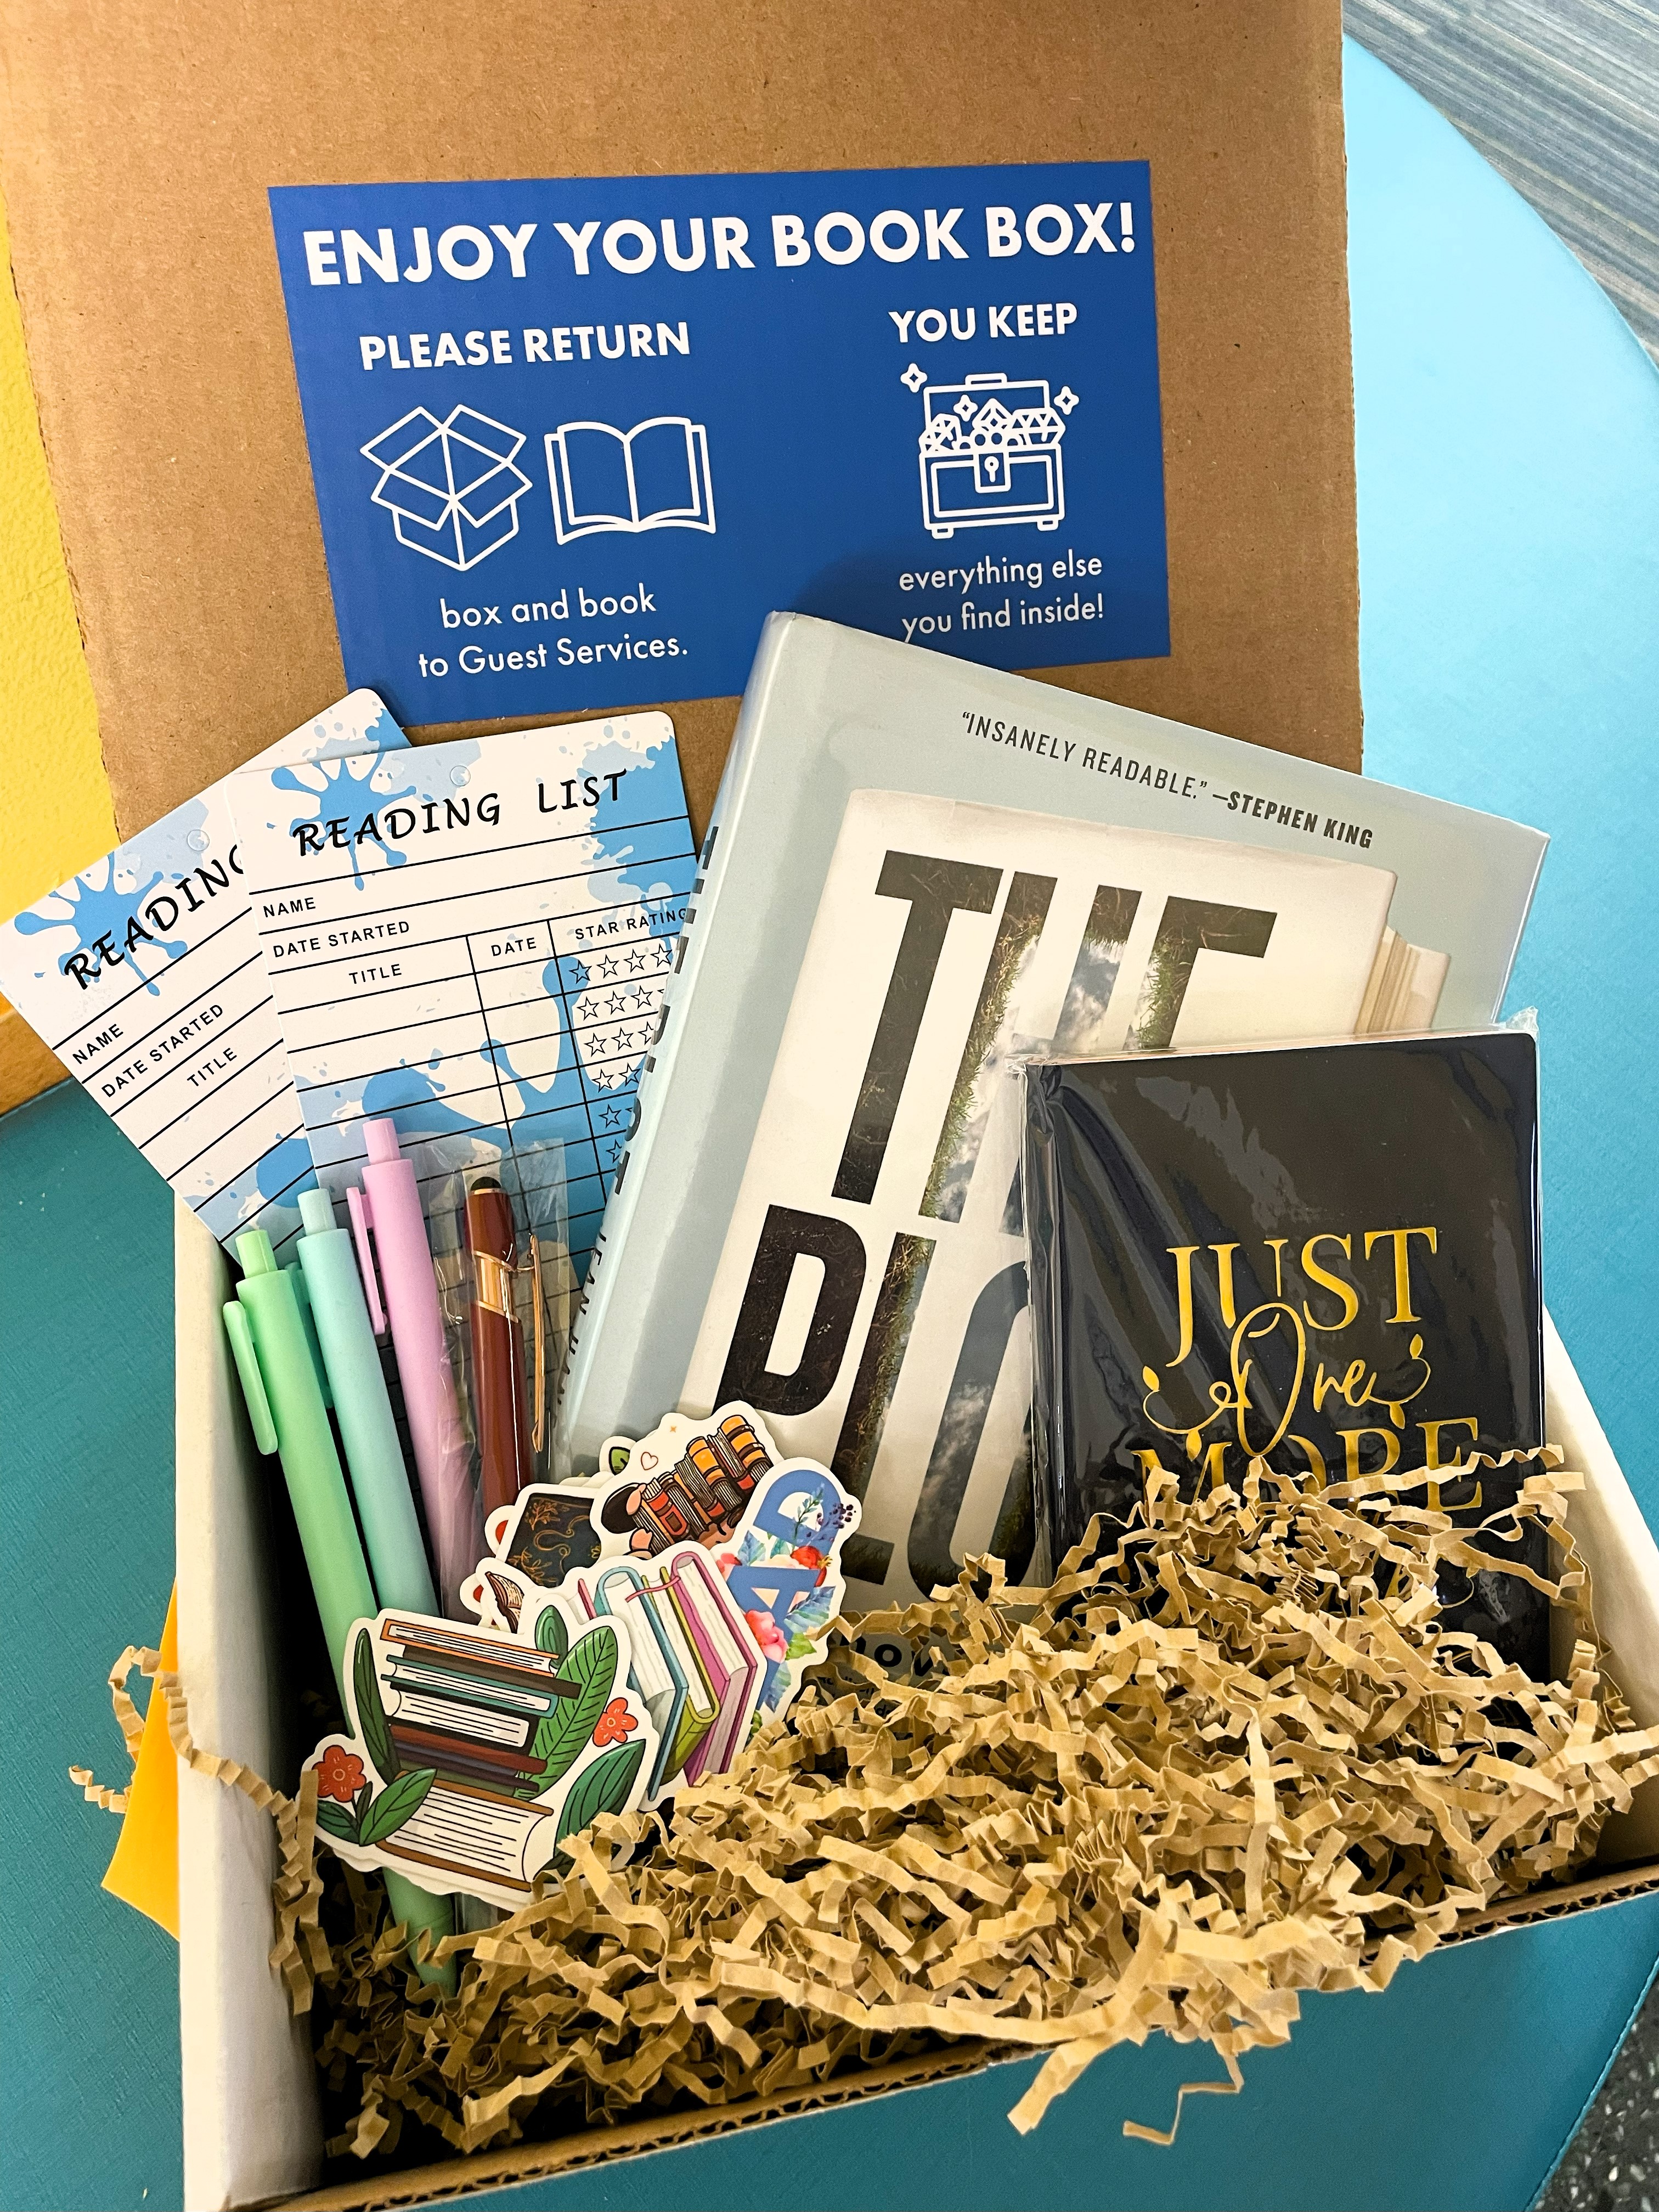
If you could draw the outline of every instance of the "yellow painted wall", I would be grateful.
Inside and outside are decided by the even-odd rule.
[[[0,210],[0,919],[31,902],[111,848],[117,840],[112,806],[100,749],[95,708],[80,642],[24,352],[21,318],[12,284],[3,207]],[[64,1072],[0,1000],[0,1112],[61,1078]]]

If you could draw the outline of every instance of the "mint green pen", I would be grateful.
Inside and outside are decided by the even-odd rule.
[[[418,1517],[349,1231],[337,1225],[331,1194],[320,1188],[301,1193],[299,1206],[306,1233],[298,1239],[299,1267],[339,1427],[374,1581],[381,1605],[434,1615],[440,1611],[420,1532]]]
[[[292,1280],[277,1267],[267,1233],[255,1229],[236,1238],[237,1255],[244,1272],[235,1301],[224,1304],[224,1320],[259,1450],[280,1457],[327,1644],[343,1698],[342,1668],[353,1623],[375,1616],[378,1608],[325,1406],[322,1382]],[[388,1870],[386,1878],[393,1912],[413,1930],[427,1929],[435,1942],[453,1931],[453,1905]],[[455,1987],[453,1964],[421,1969],[422,1978]]]

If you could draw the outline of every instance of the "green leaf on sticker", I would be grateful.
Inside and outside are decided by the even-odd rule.
[[[607,1455],[609,1473],[613,1475],[620,1475],[625,1472],[632,1455],[634,1447],[631,1443],[619,1443],[611,1445]]]
[[[810,1636],[798,1635],[791,1638],[787,1649],[786,1657],[789,1660],[799,1659],[812,1654],[815,1650],[815,1639]]]
[[[357,1823],[351,1812],[337,1803],[330,1801],[319,1801],[316,1809],[317,1826],[325,1832],[337,1840],[356,1844],[359,1839]]]
[[[557,1606],[550,1604],[538,1616],[535,1626],[535,1642],[538,1650],[562,1659],[568,1650],[568,1632],[563,1615]]]
[[[393,1743],[374,1668],[372,1631],[366,1626],[359,1630],[354,1653],[352,1675],[359,1727],[368,1758],[384,1783],[394,1783],[401,1772],[401,1763]]]
[[[434,1769],[405,1771],[375,1801],[361,1824],[358,1840],[364,1847],[379,1844],[404,1826],[422,1806],[436,1778]]]
[[[570,1647],[561,1665],[563,1679],[578,1686],[576,1697],[560,1697],[553,1711],[539,1721],[531,1749],[531,1756],[544,1764],[538,1790],[544,1790],[569,1771],[590,1738],[611,1693],[617,1671],[619,1648],[615,1630],[606,1625],[590,1629]]]
[[[590,1765],[573,1786],[561,1810],[556,1839],[559,1843],[586,1828],[600,1814],[624,1810],[647,1748],[642,1742],[610,1751]]]

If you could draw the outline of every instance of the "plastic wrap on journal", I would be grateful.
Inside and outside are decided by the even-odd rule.
[[[1443,1570],[1444,1625],[1479,1634],[1538,1676],[1548,1674],[1546,1601],[1504,1562],[1547,1571],[1536,1531],[1504,1534],[1516,1482],[1494,1471],[1458,1472],[1467,1455],[1543,1443],[1536,1039],[1522,1030],[1494,1030],[1028,1063],[1024,1166],[1033,1335],[1033,1451],[1037,1510],[1056,1564],[1097,1515],[1121,1525],[1157,1465],[1178,1475],[1184,1495],[1242,1484],[1251,1460],[1316,1487],[1425,1473],[1398,1500],[1447,1512],[1495,1562],[1492,1572]]]

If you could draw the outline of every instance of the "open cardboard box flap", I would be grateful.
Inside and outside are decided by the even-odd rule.
[[[31,365],[120,827],[129,836],[344,690],[265,194],[271,185],[1147,159],[1153,199],[1172,643],[1169,658],[1042,672],[1052,681],[1353,769],[1360,765],[1358,594],[1338,0],[983,1],[969,15],[946,0],[726,0],[693,9],[668,0],[504,0],[483,13],[456,0],[291,0],[276,10],[228,0],[103,10],[93,32],[79,0],[0,0],[0,159]],[[738,704],[733,699],[673,705],[694,823],[705,822]]]
[[[185,2201],[197,2212],[256,2204],[309,2188],[321,2169],[321,2131],[307,2029],[289,2018],[284,1993],[266,1962],[274,1933],[270,1890],[276,1870],[276,1827],[240,1796],[204,1778],[180,1772],[180,1954]],[[180,1672],[198,1741],[270,1775],[281,1765],[284,1736],[264,1542],[266,1474],[252,1447],[219,1317],[230,1276],[222,1249],[182,1206],[177,1211],[177,1535]],[[1659,1553],[1559,1336],[1546,1319],[1547,1431],[1587,1482],[1569,1517],[1593,1572],[1597,1617],[1639,1727],[1659,1723]],[[321,2208],[417,2203],[561,2171],[975,2069],[1001,2055],[982,2045],[962,2045],[835,2081],[826,2087],[592,2130],[331,2188],[305,2201]],[[1608,1823],[1599,1858],[1577,1883],[1472,1916],[1464,1935],[1486,1935],[1538,1917],[1589,1909],[1659,1886],[1659,1778],[1638,1790],[1632,1814]]]

